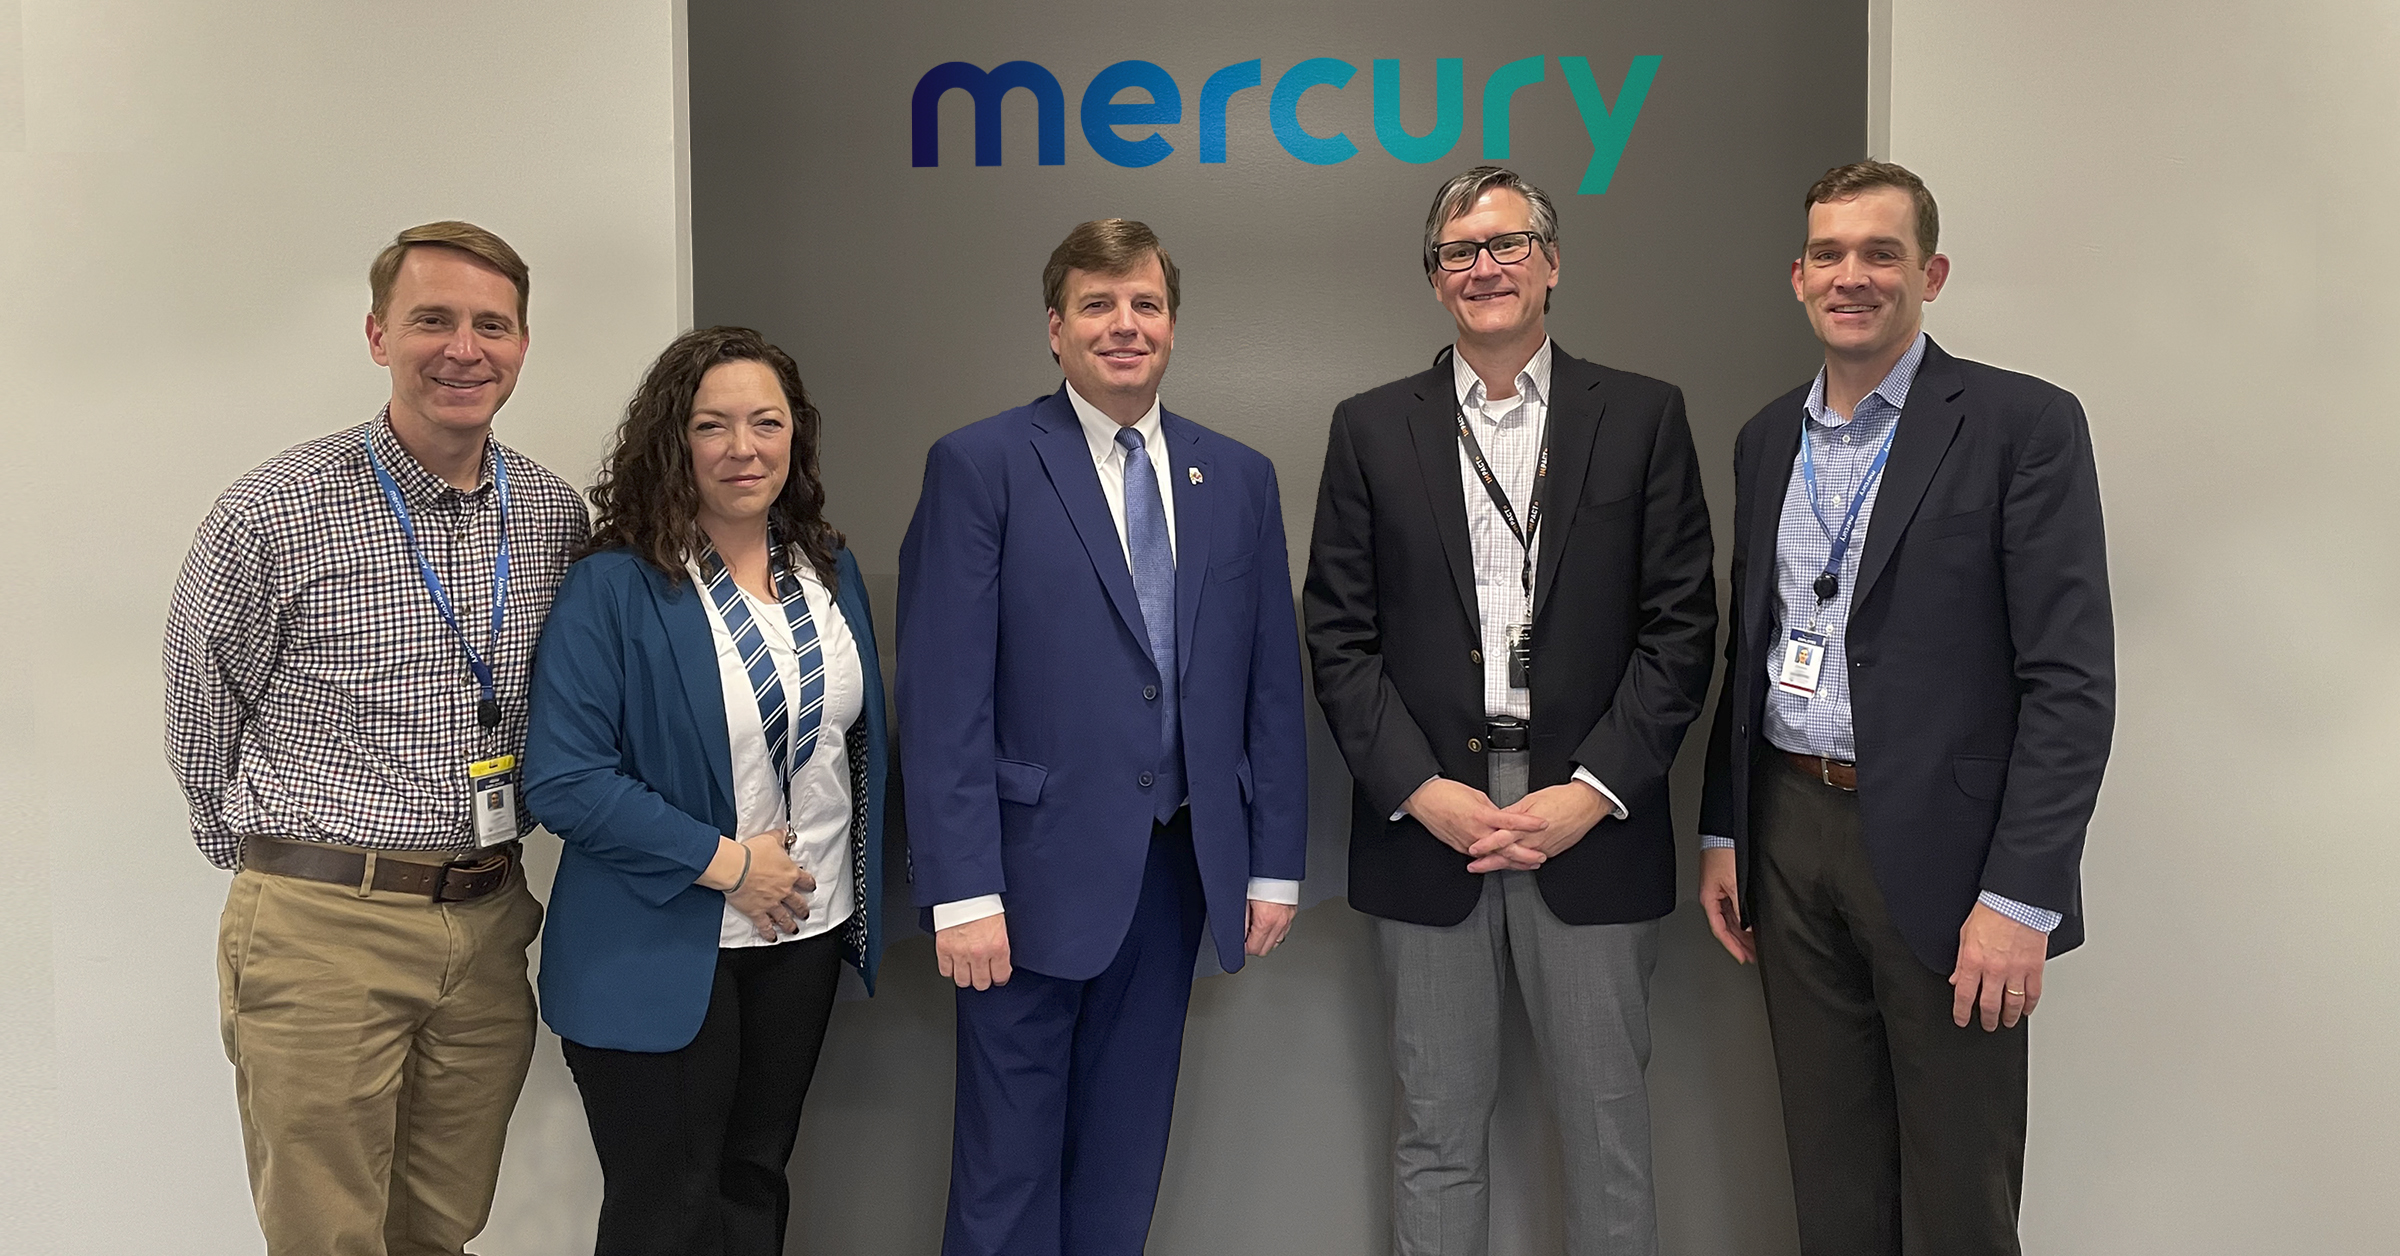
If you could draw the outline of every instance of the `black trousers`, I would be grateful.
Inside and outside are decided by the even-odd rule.
[[[1755,922],[1804,1256],[2019,1256],[2017,1221],[2026,1130],[2027,1023],[1994,1032],[1954,1025],[1949,974],[1930,971],[1910,950],[1892,923],[1865,851],[1858,796],[1807,778],[1771,754],[1754,765],[1752,828],[1757,850]]]
[[[845,926],[812,937],[767,947],[720,949],[709,1006],[694,1042],[674,1052],[652,1053],[596,1048],[565,1040],[563,1050],[581,1093],[605,1182],[595,1256],[782,1256],[790,1204],[787,1167],[838,985]]]

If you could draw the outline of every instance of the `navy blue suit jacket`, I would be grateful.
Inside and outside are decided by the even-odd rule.
[[[898,699],[914,900],[920,906],[1004,893],[1012,963],[1056,978],[1086,980],[1114,959],[1138,899],[1157,800],[1140,780],[1159,756],[1159,709],[1144,691],[1158,683],[1132,578],[1083,430],[1064,390],[949,434],[929,451],[922,493],[900,554]],[[1211,931],[1226,971],[1242,966],[1248,878],[1301,879],[1305,864],[1307,765],[1297,633],[1276,475],[1264,455],[1169,412],[1161,420],[1176,507],[1176,635],[1191,825]]]
[[[591,554],[568,569],[549,614],[535,655],[524,791],[533,816],[564,842],[542,938],[539,990],[543,1019],[561,1036],[587,1046],[647,1052],[672,1051],[689,1044],[700,1028],[710,998],[725,900],[723,893],[696,885],[718,850],[720,836],[737,836],[730,749],[717,655],[701,592],[689,579],[674,582],[628,550]],[[857,890],[867,916],[866,954],[852,957],[871,990],[881,943],[881,829],[888,758],[883,690],[868,602],[855,560],[847,549],[839,551],[837,603],[857,644],[864,691],[861,722],[849,734],[866,759],[865,849],[868,878]]]
[[[1867,852],[1892,920],[1922,963],[1945,975],[1955,967],[1959,931],[1982,890],[2064,914],[2048,945],[2053,956],[2083,941],[2080,856],[2110,747],[2114,706],[2113,631],[2098,481],[2087,420],[2072,394],[2036,378],[1956,358],[1930,344],[1900,419],[1863,546],[1848,634],[1859,795]],[[1729,670],[1712,732],[1700,831],[1734,838],[1748,917],[1755,849],[1750,837],[1750,764],[1762,751],[1767,669],[1782,647],[1775,637],[1775,555],[1782,504],[1796,462],[1807,386],[1770,403],[1738,435]]]

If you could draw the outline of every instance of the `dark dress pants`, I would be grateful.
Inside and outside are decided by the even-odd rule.
[[[681,1050],[657,1053],[603,1049],[564,1040],[563,1051],[581,1092],[605,1183],[595,1256],[782,1256],[790,1205],[787,1173],[806,1092],[816,1066],[838,984],[845,924],[824,933],[772,946],[720,949],[709,1006],[696,1038]]]
[[[1754,765],[1752,831],[1757,851],[1755,909],[1762,978],[1780,1084],[1803,1256],[2015,1256],[2026,1124],[2027,1022],[1999,1031],[1954,1025],[1948,973],[1933,973],[1912,953],[1892,922],[1866,853],[1858,796],[1803,776],[1772,753]]]
[[[1205,918],[1187,809],[1153,830],[1140,898],[1126,936],[1109,968],[1088,981],[1069,981],[1017,967],[1007,985],[958,991],[958,1064],[952,1177],[943,1249],[944,1256],[1142,1256],[1163,1169],[1196,953]]]

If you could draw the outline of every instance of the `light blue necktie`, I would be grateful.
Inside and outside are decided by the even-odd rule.
[[[1155,816],[1161,824],[1171,818],[1186,796],[1178,704],[1178,674],[1174,606],[1174,560],[1158,481],[1139,430],[1124,426],[1114,438],[1126,451],[1123,484],[1130,565],[1150,649],[1159,677],[1156,700],[1161,713],[1161,756],[1152,787],[1156,799]]]

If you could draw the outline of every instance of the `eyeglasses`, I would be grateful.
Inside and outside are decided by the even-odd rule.
[[[1503,265],[1515,264],[1525,260],[1542,237],[1532,230],[1499,234],[1483,241],[1450,241],[1435,245],[1434,256],[1441,270],[1456,272],[1470,270],[1476,263],[1478,252],[1489,252],[1495,263]]]

